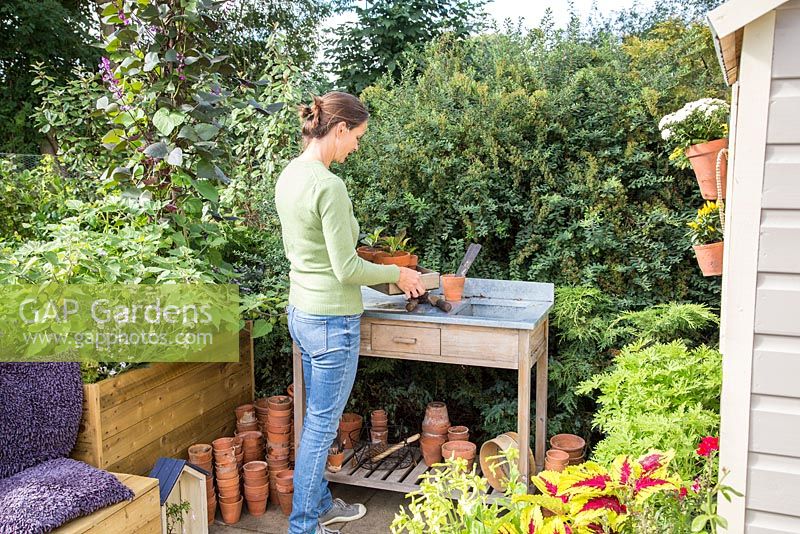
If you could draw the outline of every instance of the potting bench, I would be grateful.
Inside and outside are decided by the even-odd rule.
[[[529,457],[532,369],[536,364],[534,449],[535,453],[535,473],[542,469],[545,457],[548,343],[548,315],[553,303],[554,289],[553,284],[469,278],[465,284],[464,297],[448,314],[425,303],[412,312],[405,311],[404,296],[389,296],[366,287],[362,291],[365,310],[361,322],[361,356],[510,369],[518,370],[518,405],[517,432],[520,437],[519,469],[521,473],[529,473]],[[334,482],[409,493],[418,487],[419,477],[429,469],[423,462],[399,469],[385,468],[372,470],[352,461],[352,451],[348,451],[344,466],[339,473],[326,473],[326,478]],[[305,407],[301,353],[295,345],[293,357],[296,442],[299,446]]]

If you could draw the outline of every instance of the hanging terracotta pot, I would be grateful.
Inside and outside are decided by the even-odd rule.
[[[700,144],[690,146],[685,153],[691,164],[694,171],[700,188],[701,194],[704,199],[717,199],[716,169],[718,152],[728,146],[728,139],[724,138]],[[720,177],[722,198],[725,198],[727,166],[727,158],[723,155],[720,160]]]
[[[724,241],[703,245],[695,245],[693,247],[697,260],[702,272],[705,277],[716,276],[722,275],[723,269]]]

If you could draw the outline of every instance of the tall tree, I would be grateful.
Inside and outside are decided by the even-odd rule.
[[[399,63],[402,55],[411,47],[427,43],[442,33],[451,32],[460,38],[481,28],[484,0],[414,0],[399,2],[392,0],[375,0],[362,8],[352,3],[341,8],[341,12],[355,12],[357,21],[336,28],[327,53],[328,63],[341,88],[358,94],[386,72],[399,79]]]
[[[29,116],[40,99],[30,86],[34,76],[31,69],[32,63],[39,62],[44,64],[48,73],[57,79],[66,79],[74,66],[80,63],[87,65],[96,63],[99,56],[99,50],[90,46],[90,38],[87,31],[89,21],[88,12],[78,0],[38,0],[34,2],[26,0],[4,0],[0,5],[0,33],[3,37],[0,41],[0,85],[3,97],[0,102],[0,152],[38,152],[40,136]]]
[[[331,4],[325,0],[237,0],[224,6],[212,34],[212,40],[221,53],[230,55],[232,63],[245,73],[259,73],[274,64],[274,58],[269,57],[269,41],[274,35],[282,39],[283,49],[293,63],[302,68],[310,68],[314,61],[319,47],[317,28],[320,22],[331,13]]]

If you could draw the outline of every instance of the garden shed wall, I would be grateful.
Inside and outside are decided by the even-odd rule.
[[[732,181],[729,176],[725,269],[723,288],[721,346],[724,353],[721,466],[732,469],[728,483],[741,491],[746,488],[746,497],[731,504],[720,501],[720,512],[731,521],[729,531],[761,534],[800,533],[800,0],[791,0],[745,25],[737,83],[733,88],[736,112],[732,119]]]

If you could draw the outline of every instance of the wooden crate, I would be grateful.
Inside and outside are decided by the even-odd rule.
[[[160,363],[127,372],[94,384],[84,384],[83,414],[76,444],[70,457],[106,470],[143,475],[148,474],[159,457],[187,458],[187,450],[190,445],[201,442],[209,443],[218,437],[233,434],[235,427],[234,407],[253,401],[254,394],[253,342],[247,329],[240,334],[240,361],[235,363]]]
[[[419,272],[422,273],[421,280],[426,290],[430,290],[439,288],[439,283],[440,273],[436,271],[430,270],[419,266],[415,269]],[[369,287],[387,295],[398,295],[404,293],[395,283],[388,283],[369,286]]]
[[[54,530],[54,534],[160,534],[162,531],[158,479],[143,477],[126,474],[114,474],[120,481],[134,491],[134,499],[103,508],[89,515],[74,520]]]

